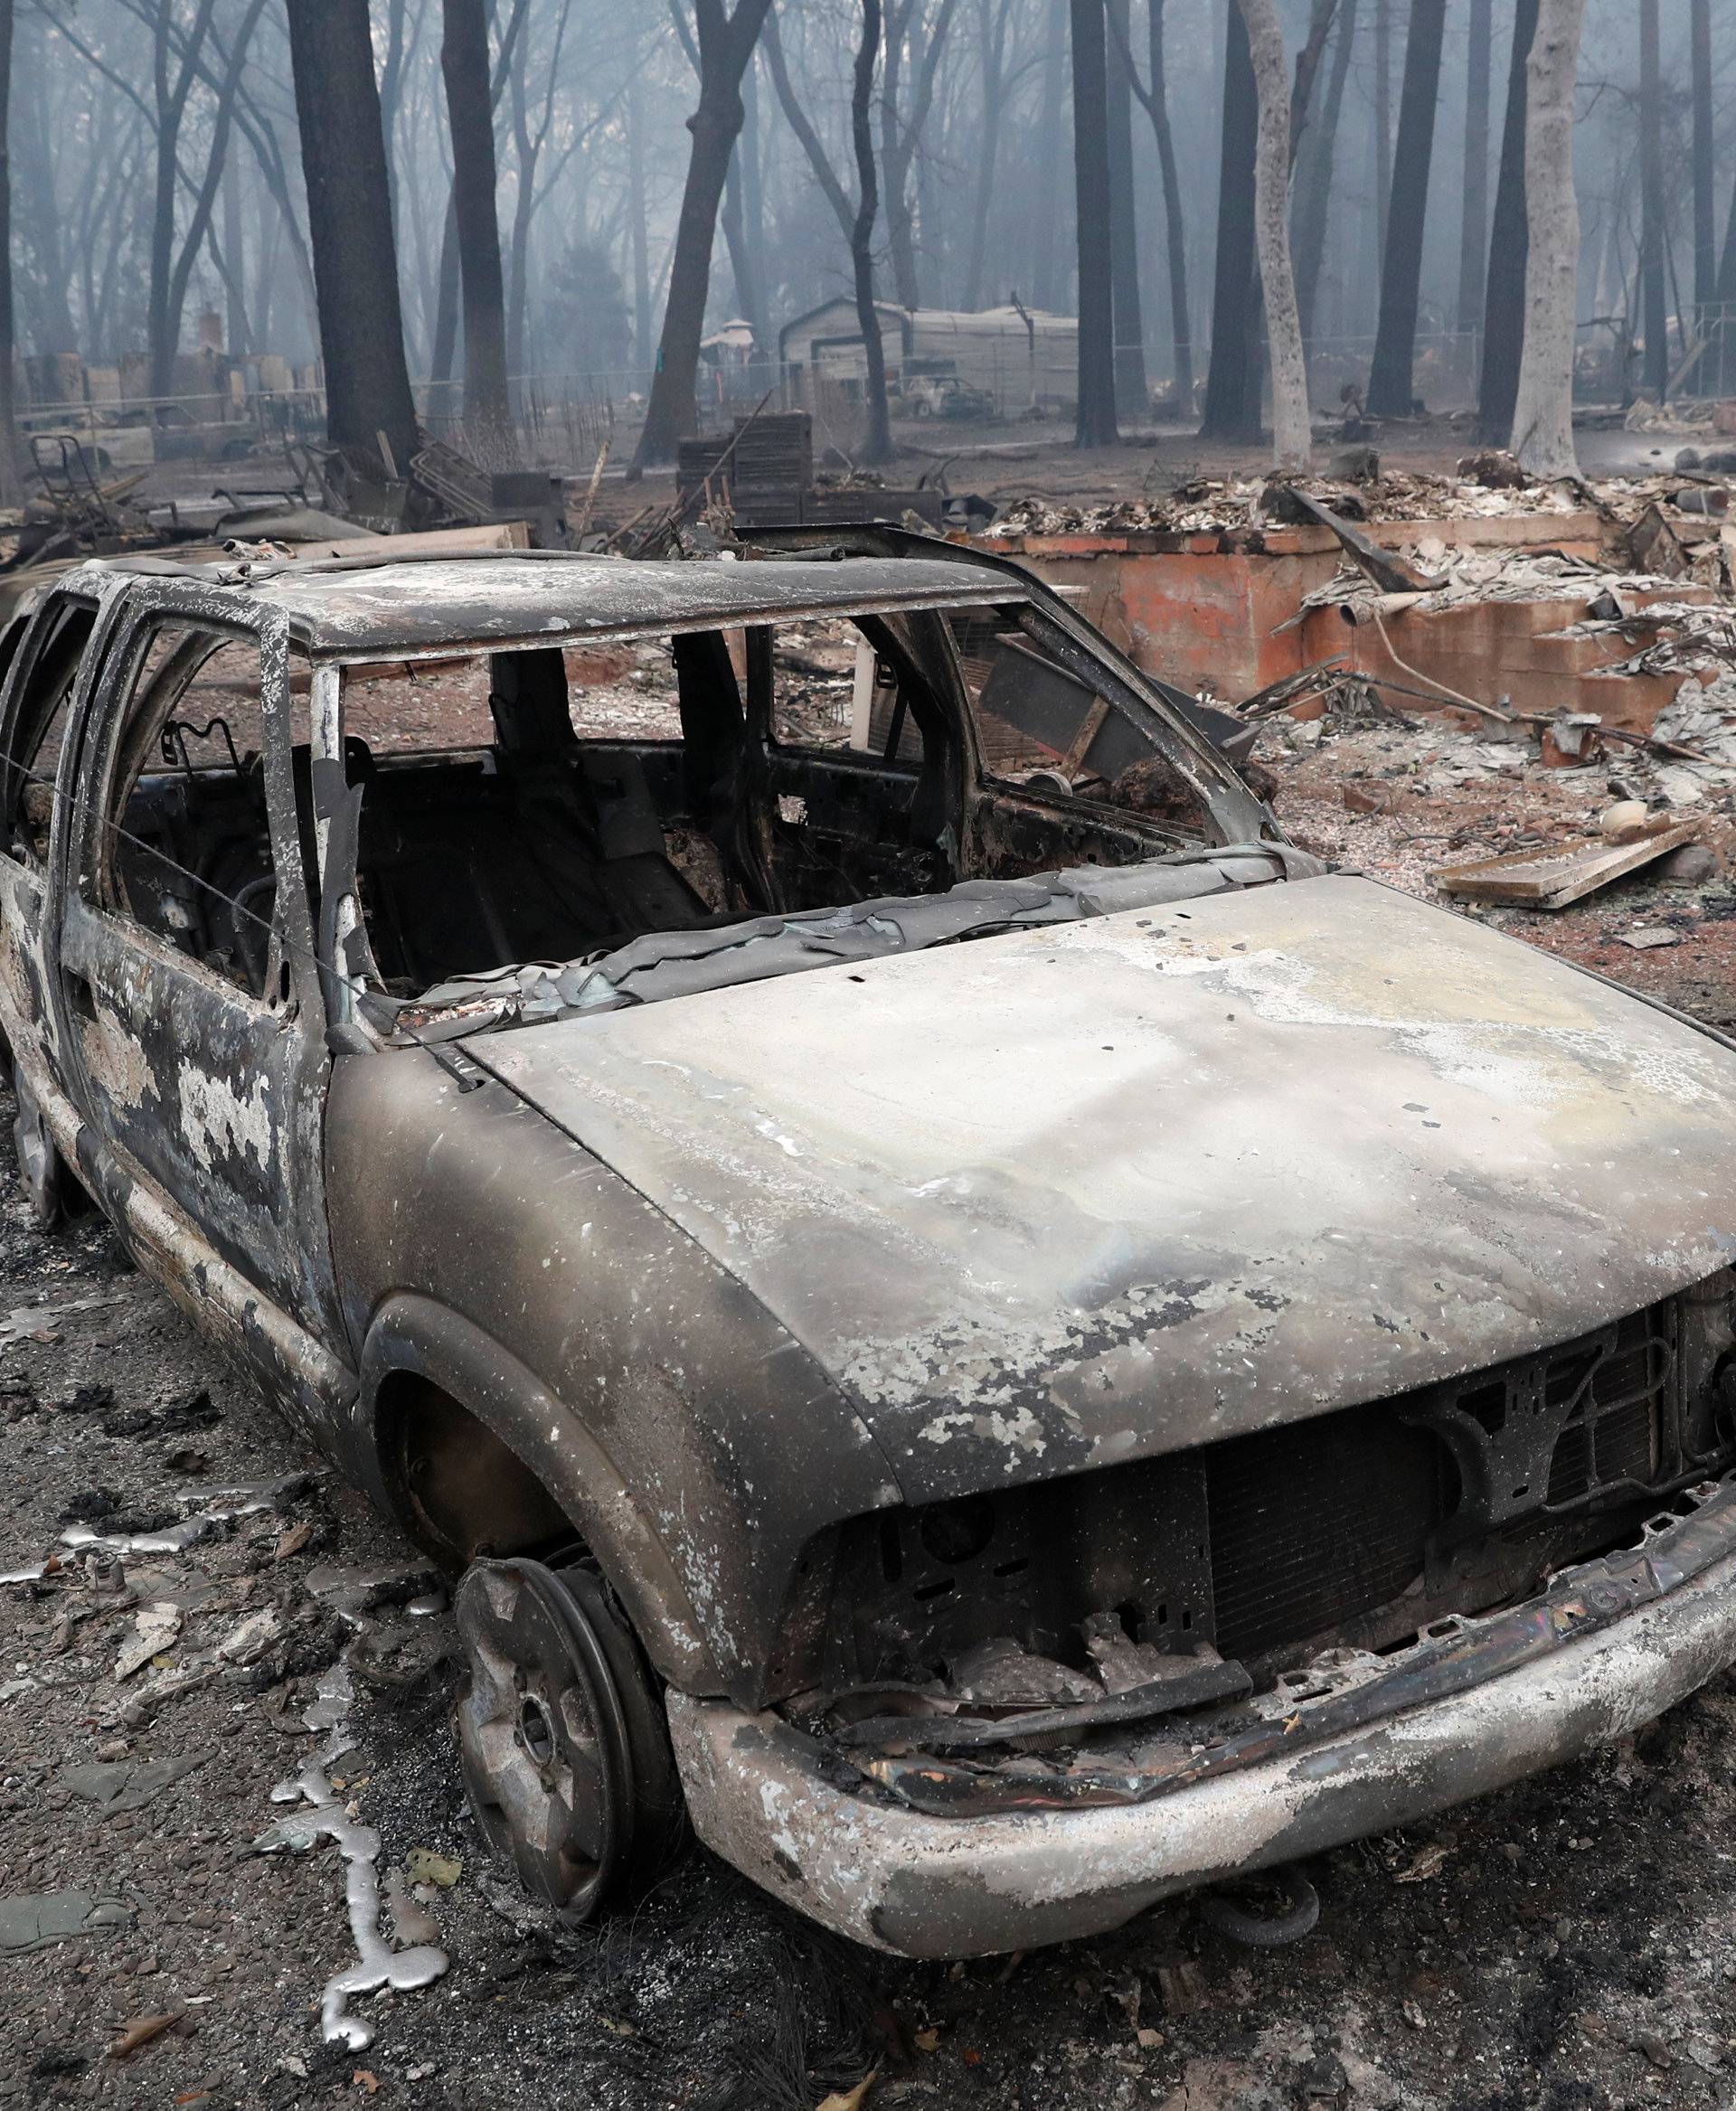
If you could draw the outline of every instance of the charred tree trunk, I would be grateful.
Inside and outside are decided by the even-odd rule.
[[[1246,25],[1239,8],[1231,6],[1226,25],[1219,202],[1211,352],[1201,437],[1232,443],[1258,441],[1260,429],[1255,324],[1250,289],[1254,284],[1257,259],[1253,177],[1259,122],[1257,93]]]
[[[938,73],[957,0],[938,0],[923,43],[910,38],[912,24],[921,25],[925,14],[918,0],[894,0],[886,18],[885,57],[882,80],[882,133],[881,186],[884,200],[889,250],[900,305],[912,309],[921,305],[915,214],[910,194],[911,171],[932,104]],[[914,80],[905,101],[904,62],[907,55],[915,59]]]
[[[245,253],[239,170],[234,157],[226,158],[221,184],[226,312],[225,347],[233,357],[252,352],[246,306]]]
[[[561,0],[554,33],[542,61],[542,103],[533,132],[526,94],[526,77],[530,69],[530,37],[519,38],[509,68],[517,184],[514,199],[514,234],[507,269],[507,372],[530,372],[530,228],[542,199],[536,187],[536,173],[555,113],[555,92],[560,83],[560,56],[566,41],[566,25],[572,14],[572,0]]]
[[[1526,190],[1529,231],[1524,340],[1513,433],[1513,448],[1524,466],[1539,476],[1555,477],[1578,474],[1571,422],[1580,223],[1571,159],[1575,79],[1585,0],[1541,0],[1537,29],[1527,64],[1528,93]]]
[[[1468,339],[1480,328],[1486,266],[1488,128],[1491,71],[1492,0],[1471,0],[1468,33],[1462,206],[1457,326]]]
[[[768,15],[763,33],[763,48],[775,89],[787,118],[807,158],[813,175],[831,208],[846,244],[852,240],[856,212],[789,77],[775,13]]]
[[[1293,243],[1299,319],[1306,344],[1314,335],[1315,306],[1324,257],[1338,131],[1355,35],[1359,0],[1343,0],[1326,96],[1319,125],[1309,129],[1298,174],[1294,214]]]
[[[755,149],[750,125],[749,85],[752,77],[752,59],[743,71],[741,86],[742,123],[731,151],[718,218],[731,267],[735,316],[749,324],[757,343],[764,341],[764,328],[759,258],[748,231],[746,158]],[[696,73],[700,71],[700,52],[678,11],[678,0],[672,0],[672,16],[689,60]]]
[[[14,41],[14,0],[0,0],[0,506],[12,507],[18,503],[20,485],[16,452],[14,370],[15,346],[11,236],[11,181],[9,139],[9,115]]]
[[[443,222],[437,276],[435,323],[430,363],[430,378],[435,400],[430,407],[448,413],[452,408],[451,385],[455,371],[458,341],[460,287],[460,269],[455,203],[448,194]]]
[[[741,83],[771,0],[737,0],[732,16],[725,14],[724,0],[693,0],[701,64],[699,105],[689,123],[693,142],[678,224],[656,374],[635,459],[636,466],[673,458],[679,439],[695,429],[694,391],[717,221],[731,155],[744,118]]]
[[[1083,448],[1113,444],[1117,438],[1110,174],[1108,137],[1108,78],[1104,0],[1070,0],[1073,93],[1073,128],[1079,295],[1076,445]]]
[[[487,19],[483,0],[442,0],[443,35],[441,61],[453,159],[452,201],[458,247],[463,328],[465,419],[473,437],[490,451],[512,446],[512,431],[505,339],[505,306],[496,205],[496,169],[490,77]]]
[[[529,234],[535,202],[535,172],[548,123],[546,108],[540,130],[532,132],[526,92],[527,43],[521,41],[510,70],[509,83],[516,178],[506,277],[506,358],[508,373],[525,373],[528,293]],[[548,63],[547,92],[552,98],[564,21],[563,15]]]
[[[1047,5],[1047,33],[1043,54],[1035,174],[1036,188],[1032,223],[1031,279],[1034,302],[1040,309],[1054,312],[1060,305],[1057,269],[1060,227],[1061,119],[1066,49],[1066,14],[1056,0]],[[1152,0],[1155,7],[1161,7],[1162,0]]]
[[[1703,324],[1707,310],[1715,297],[1717,262],[1714,216],[1714,179],[1712,71],[1711,0],[1692,0],[1691,25],[1692,119],[1692,165],[1694,235],[1694,300],[1698,319]]]
[[[296,216],[288,169],[271,122],[249,100],[243,73],[234,106],[234,118],[252,150],[256,168],[278,210],[308,317],[316,316],[316,297],[310,253]]]
[[[1407,44],[1393,181],[1382,269],[1379,321],[1367,400],[1370,414],[1387,417],[1409,417],[1412,409],[1414,357],[1423,240],[1445,21],[1445,0],[1412,0]]]
[[[156,184],[151,234],[147,331],[152,395],[172,395],[182,316],[193,267],[207,233],[223,166],[246,49],[263,6],[263,0],[251,0],[229,51],[227,64],[213,83],[214,109],[205,165],[177,256],[175,245],[179,140],[188,99],[200,71],[202,52],[211,28],[212,0],[204,0],[176,48],[175,24],[168,0],[156,0],[153,42],[153,78],[156,95]]]
[[[908,165],[901,151],[900,107],[907,33],[919,0],[892,0],[891,18],[884,29],[884,58],[880,101],[881,137],[881,167],[887,191],[887,250],[898,305],[913,309],[920,304],[913,233],[913,215],[906,185]]]
[[[1291,114],[1283,37],[1274,0],[1241,0],[1257,91],[1258,127],[1255,165],[1255,221],[1273,381],[1275,461],[1281,469],[1305,470],[1309,463],[1311,441],[1306,363],[1297,307],[1288,239],[1288,212]]]
[[[333,445],[377,464],[382,433],[401,475],[417,446],[416,420],[404,353],[397,266],[367,0],[324,0],[320,6],[288,9],[294,88],[301,139],[321,344],[326,371],[328,438]]]
[[[853,143],[858,179],[858,204],[853,225],[851,242],[856,309],[865,355],[867,432],[863,458],[877,466],[892,457],[884,354],[874,291],[873,235],[879,207],[878,184],[870,108],[882,36],[882,0],[863,0],[863,32],[854,63],[851,109]]]
[[[274,302],[278,292],[278,260],[283,235],[283,214],[267,191],[255,191],[255,229],[258,262],[257,281],[259,289],[255,322],[261,344],[276,343],[273,328]]]
[[[1313,104],[1314,85],[1337,11],[1338,0],[1311,0],[1307,30],[1297,57],[1293,82],[1290,90],[1288,161],[1290,174],[1294,174],[1299,150],[1307,135]]]
[[[763,185],[756,63],[751,56],[742,76],[743,124],[733,161],[740,176],[743,259],[753,288],[754,308],[751,317],[760,352],[769,352],[770,344]]]
[[[737,315],[750,324],[757,342],[764,343],[764,316],[753,252],[749,242],[743,201],[745,186],[741,165],[741,143],[739,139],[726,178],[720,219],[731,267]]]
[[[1178,408],[1183,418],[1193,415],[1194,387],[1188,285],[1185,219],[1168,108],[1164,19],[1165,0],[1148,0],[1148,42],[1151,90],[1146,107],[1160,162],[1165,217],[1165,248],[1170,295],[1174,380]]]
[[[648,368],[652,362],[651,306],[641,99],[637,66],[628,76],[627,117],[629,172],[628,215],[632,261],[634,310],[634,357],[636,364]]]
[[[1736,191],[1733,190],[1726,222],[1723,242],[1720,256],[1714,294],[1715,303],[1727,311],[1736,301]],[[1727,314],[1724,326],[1728,328],[1731,318]]]
[[[147,331],[150,393],[156,397],[172,394],[179,320],[169,318],[169,290],[174,260],[177,175],[176,156],[181,117],[194,78],[191,59],[184,61],[176,80],[170,70],[172,18],[167,0],[157,0],[152,39],[156,127],[153,209],[150,228]],[[212,0],[204,0],[191,33],[203,41],[208,29]]]
[[[77,352],[78,335],[68,297],[70,275],[64,261],[61,210],[56,195],[43,98],[21,94],[16,118],[20,231],[36,265],[30,280],[36,296],[31,310],[36,350],[45,354]],[[18,27],[20,78],[41,78],[47,64],[47,17],[28,6]]]
[[[1116,382],[1118,416],[1149,417],[1150,393],[1146,370],[1133,157],[1131,84],[1126,55],[1129,31],[1129,0],[1106,0],[1115,32],[1108,45],[1107,132],[1111,210],[1110,222]]]
[[[462,245],[458,229],[456,190],[457,170],[455,158],[453,187],[449,190],[444,216],[436,286],[436,306],[429,374],[434,384],[432,407],[449,411],[452,401],[451,386],[458,350],[462,306]],[[528,7],[528,0],[514,0],[489,80],[488,95],[491,133],[494,112],[502,94]],[[498,229],[496,221],[495,241],[498,250]],[[451,135],[448,97],[448,142]]]
[[[1654,401],[1662,404],[1667,391],[1668,371],[1667,318],[1664,253],[1664,215],[1658,0],[1639,0],[1640,90],[1639,105],[1641,200],[1640,277],[1645,387]]]
[[[1373,168],[1378,250],[1384,259],[1388,235],[1392,165],[1391,115],[1391,0],[1374,0]]]
[[[981,306],[990,214],[997,186],[1000,137],[1005,103],[1005,53],[1011,0],[999,0],[991,16],[989,0],[979,0],[980,38],[982,52],[982,107],[978,165],[963,299],[964,309],[973,312]]]
[[[1492,226],[1485,306],[1483,357],[1479,388],[1477,438],[1486,445],[1506,447],[1511,437],[1524,334],[1527,252],[1526,163],[1527,96],[1526,66],[1538,18],[1539,0],[1516,0],[1501,153]]]

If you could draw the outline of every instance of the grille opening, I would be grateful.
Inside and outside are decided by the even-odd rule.
[[[1605,1550],[1645,1505],[1667,1503],[1684,1467],[1684,1433],[1704,1423],[1703,1399],[1722,1348],[1685,1331],[1692,1300],[1672,1299],[1575,1341],[1410,1393],[1161,1456],[863,1519],[847,1534],[836,1569],[825,1683],[910,1675],[997,1635],[1088,1671],[1081,1623],[1112,1607],[1133,1638],[1179,1652],[1203,1641],[1268,1679],[1333,1639],[1381,1652],[1406,1646],[1446,1613],[1476,1614],[1533,1590],[1551,1568]]]
[[[1505,1386],[1498,1381],[1480,1388],[1461,1397],[1458,1405],[1491,1435],[1498,1434],[1505,1424],[1507,1405]]]
[[[1582,1500],[1599,1489],[1631,1483],[1646,1484],[1656,1476],[1662,1455],[1662,1407],[1675,1358],[1666,1331],[1648,1314],[1621,1323],[1609,1344],[1560,1361],[1570,1367],[1575,1382],[1557,1394],[1568,1406],[1568,1418],[1560,1432],[1552,1456],[1545,1499],[1552,1507]]]
[[[1428,1541],[1457,1501],[1458,1477],[1441,1439],[1427,1430],[1401,1423],[1382,1404],[1214,1446],[1207,1462],[1208,1514],[1217,1648],[1225,1657],[1255,1657],[1286,1642],[1334,1626],[1400,1596],[1421,1576]]]

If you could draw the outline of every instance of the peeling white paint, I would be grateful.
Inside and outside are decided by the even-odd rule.
[[[269,1173],[275,1158],[276,1140],[269,1079],[263,1075],[251,1079],[241,1090],[226,1078],[214,1076],[184,1058],[179,1067],[178,1080],[182,1123],[188,1147],[201,1164],[212,1171],[222,1156],[251,1156],[262,1174]]]

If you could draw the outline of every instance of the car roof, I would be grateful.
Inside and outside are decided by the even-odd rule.
[[[137,560],[110,568],[163,577],[167,604],[184,599],[170,581],[184,581],[203,613],[218,617],[231,593],[236,617],[264,601],[285,612],[293,636],[317,656],[340,659],[399,656],[459,646],[552,644],[609,632],[704,628],[815,615],[892,611],[901,607],[1010,602],[1025,598],[1018,582],[999,570],[976,570],[968,561],[887,558],[627,561],[564,552],[488,553],[470,557],[378,561],[364,559],[181,566]]]

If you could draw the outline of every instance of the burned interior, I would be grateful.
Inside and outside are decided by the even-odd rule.
[[[590,724],[583,676],[599,648],[552,646],[344,664],[338,704],[342,738],[337,857],[353,862],[359,928],[346,937],[349,966],[374,1021],[416,1034],[634,1001],[718,980],[979,935],[1026,920],[1060,920],[1227,881],[1160,870],[1098,900],[1088,884],[1021,885],[1033,873],[1184,859],[1222,838],[1201,778],[1127,717],[1127,705],[1050,619],[1021,598],[986,605],[895,606],[855,614],[638,635],[655,737],[624,740]],[[104,896],[161,938],[258,997],[279,971],[270,928],[276,890],[260,756],[259,644],[196,621],[165,620],[135,646],[125,731],[108,777]],[[323,863],[309,721],[310,668],[292,661],[288,682],[302,861],[317,919]],[[477,741],[463,748],[417,740],[415,692],[436,683],[464,695]],[[810,696],[816,638],[831,651],[832,695]],[[21,816],[46,812],[47,786],[22,778]],[[52,751],[24,741],[36,780]],[[49,659],[76,651],[76,627]],[[938,918],[918,904],[949,898]]]

